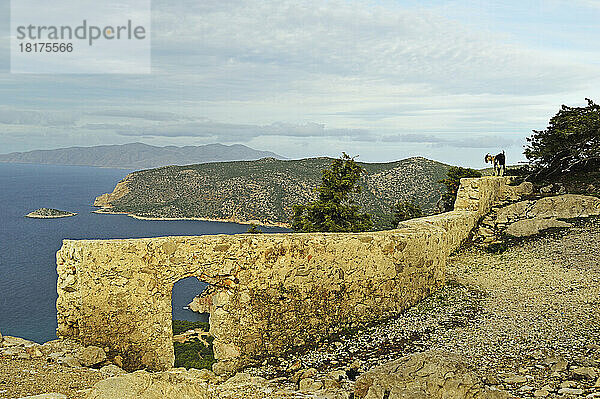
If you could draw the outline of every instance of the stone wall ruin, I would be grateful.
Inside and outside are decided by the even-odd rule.
[[[215,371],[220,374],[234,371],[267,355],[281,354],[293,348],[316,342],[329,335],[362,324],[380,321],[400,313],[443,285],[447,255],[466,239],[481,217],[488,212],[494,202],[515,193],[516,188],[508,186],[508,178],[489,177],[478,179],[462,179],[455,211],[405,222],[396,230],[359,233],[314,233],[217,235],[114,240],[65,240],[57,256],[58,286],[58,336],[75,339],[84,344],[109,348],[109,356],[121,356],[127,369],[166,370],[174,365],[171,323],[171,295],[173,285],[182,278],[194,276],[216,288],[210,308],[210,334],[214,337]]]

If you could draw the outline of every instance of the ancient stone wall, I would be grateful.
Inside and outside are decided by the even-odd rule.
[[[427,224],[442,228],[446,233],[444,237],[447,254],[460,247],[463,242],[468,239],[481,218],[490,212],[495,205],[516,201],[531,194],[533,190],[533,184],[526,182],[517,186],[511,185],[512,181],[511,177],[483,177],[481,178],[466,178],[462,179],[453,211],[431,216],[409,220],[401,223],[398,227],[407,226],[416,226]]]
[[[530,182],[525,182],[517,186],[511,185],[512,181],[512,177],[493,177],[489,176],[480,178],[462,178],[454,208],[455,211],[475,211],[479,217],[486,215],[491,209],[495,205],[499,203],[514,201],[518,200],[522,197],[532,194],[533,190],[533,186]]]
[[[317,340],[343,328],[392,316],[429,294],[443,283],[444,258],[439,255],[444,251],[443,231],[432,228],[358,234],[286,234],[184,237],[149,239],[94,241],[65,241],[57,257],[59,280],[58,319],[60,336],[76,338],[86,345],[94,344],[109,348],[126,359],[126,367],[133,368],[147,366],[153,369],[165,369],[173,365],[171,325],[171,293],[174,282],[192,275],[220,288],[213,298],[210,321],[215,353],[223,370],[233,369],[267,353],[276,353]]]
[[[217,372],[233,371],[268,354],[282,353],[292,348],[315,342],[343,329],[381,320],[395,315],[431,293],[443,284],[446,258],[449,252],[459,246],[480,218],[502,194],[507,182],[506,178],[485,178],[477,180],[467,179],[459,192],[456,211],[412,221],[395,230],[369,233],[251,234],[117,240],[65,241],[57,254],[58,288],[58,336],[76,339],[85,345],[98,345],[110,349],[109,356],[121,356],[127,369],[147,368],[160,371],[172,367],[174,359],[171,324],[171,296],[173,285],[182,278],[194,276],[216,289],[210,308],[210,332],[213,337]]]

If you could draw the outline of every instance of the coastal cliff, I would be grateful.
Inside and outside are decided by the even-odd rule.
[[[96,198],[94,202],[94,206],[99,207],[106,208],[110,208],[112,207],[111,203],[118,200],[124,196],[129,193],[129,189],[127,185],[129,180],[129,174],[127,177],[118,183],[112,193],[106,193],[101,195]]]

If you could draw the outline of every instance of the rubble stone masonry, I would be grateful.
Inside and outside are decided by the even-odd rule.
[[[75,338],[83,344],[109,348],[109,356],[121,356],[127,369],[166,370],[174,365],[171,322],[171,296],[173,285],[181,279],[192,276],[213,286],[215,290],[210,307],[210,334],[214,337],[215,369],[217,373],[231,372],[260,359],[265,355],[283,353],[296,347],[314,343],[329,335],[360,324],[375,322],[397,315],[443,285],[447,255],[467,238],[479,219],[488,212],[494,202],[517,193],[505,177],[488,177],[477,179],[462,179],[455,211],[405,222],[396,230],[359,233],[309,233],[216,235],[114,240],[65,240],[57,256],[58,286],[58,337]]]

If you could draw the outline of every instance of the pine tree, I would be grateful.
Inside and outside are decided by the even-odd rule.
[[[333,161],[330,167],[323,170],[321,185],[315,190],[318,194],[317,200],[305,205],[295,205],[292,221],[292,227],[295,231],[304,232],[358,232],[372,229],[373,223],[369,214],[359,212],[359,208],[352,199],[352,194],[359,194],[361,189],[358,183],[365,170],[353,159],[343,152],[343,156]]]

